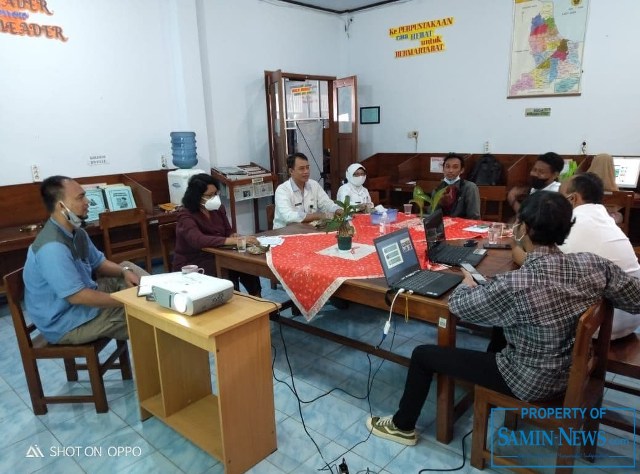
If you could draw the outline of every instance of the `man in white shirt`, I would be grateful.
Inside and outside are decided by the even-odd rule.
[[[530,172],[529,180],[530,184],[530,188],[525,186],[516,186],[508,191],[507,200],[517,215],[520,206],[520,202],[528,194],[532,194],[537,191],[541,190],[558,192],[560,185],[557,179],[564,166],[564,160],[557,154],[553,152],[548,152],[539,156]]]
[[[303,153],[296,153],[287,157],[287,165],[291,179],[278,186],[275,193],[275,211],[273,229],[281,228],[291,223],[310,222],[324,218],[326,213],[335,213],[340,207],[332,201],[318,183],[310,178],[310,168],[308,159]]]
[[[602,203],[604,193],[602,180],[596,175],[592,173],[583,173],[574,176],[570,179],[562,183],[560,191],[574,206],[573,215],[575,222],[564,244],[558,247],[565,253],[590,252],[605,258],[616,264],[629,275],[640,279],[640,265],[628,237],[623,232],[610,215]],[[612,339],[623,337],[635,331],[640,325],[640,314],[631,314],[615,308],[613,322]]]

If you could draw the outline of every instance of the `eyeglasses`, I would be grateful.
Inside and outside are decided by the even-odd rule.
[[[366,172],[361,171],[357,171],[352,175],[355,177],[366,176]]]

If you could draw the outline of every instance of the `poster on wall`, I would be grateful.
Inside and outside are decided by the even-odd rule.
[[[442,52],[446,50],[446,46],[442,36],[439,32],[440,29],[454,24],[454,17],[447,17],[439,19],[422,21],[417,23],[401,25],[389,28],[388,36],[397,42],[404,41],[402,48],[395,51],[395,58],[405,58],[423,55],[438,52]],[[407,42],[413,46],[406,48],[406,42]]]
[[[508,98],[546,96],[579,95],[581,91],[581,84],[583,53],[588,15],[589,0],[514,0],[513,26],[509,78]]]

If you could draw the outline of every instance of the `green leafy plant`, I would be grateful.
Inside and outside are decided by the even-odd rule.
[[[566,172],[560,174],[559,179],[561,181],[563,181],[573,176],[577,170],[578,169],[578,165],[576,161],[572,160],[571,160],[569,164],[569,166]]]
[[[327,223],[325,228],[326,232],[337,231],[337,235],[340,237],[349,237],[354,235],[354,229],[350,223],[350,219],[358,210],[357,206],[350,204],[350,197],[348,194],[343,201],[334,201],[340,208],[342,212],[336,212],[332,218]]]
[[[424,207],[425,203],[429,204],[430,208],[434,211],[438,205],[440,200],[445,192],[447,187],[442,188],[434,193],[433,197],[425,192],[419,185],[415,185],[413,192],[413,198],[409,202],[417,205],[419,209],[419,214],[421,218],[424,213]]]

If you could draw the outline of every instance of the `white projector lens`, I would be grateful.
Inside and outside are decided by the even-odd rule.
[[[185,313],[187,309],[188,303],[188,296],[180,293],[177,293],[173,295],[172,305],[174,310],[181,313]]]

